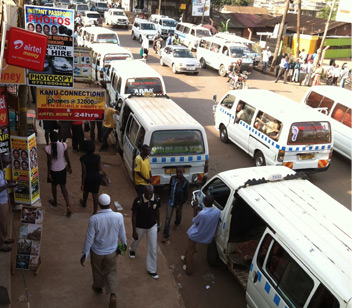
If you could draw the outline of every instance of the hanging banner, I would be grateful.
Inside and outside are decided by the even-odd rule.
[[[0,127],[6,126],[8,123],[8,116],[7,111],[6,98],[5,89],[4,87],[0,87]]]
[[[210,16],[210,0],[192,0],[192,16],[202,16],[202,15],[206,16]],[[204,15],[203,12],[204,8],[205,10]]]
[[[37,151],[35,134],[30,135],[32,136],[27,137],[11,136],[10,139],[11,143],[12,165],[12,174],[13,180],[19,184],[14,189],[14,196],[15,202],[27,204],[32,204],[39,199],[39,183],[38,168]]]
[[[74,26],[74,10],[26,5],[25,6],[25,26],[27,30],[48,35],[47,55],[44,65],[43,72],[28,71],[28,84],[34,86],[61,87],[72,88],[74,83],[73,76],[74,38],[73,40]]]
[[[40,242],[42,237],[43,221],[43,208],[39,207],[23,206],[21,214],[21,222],[19,236],[18,246],[16,258],[16,269],[34,270],[36,269],[40,263]]]
[[[76,121],[81,120],[86,121],[103,120],[105,107],[105,90],[99,89],[81,89],[69,90],[47,89],[43,89],[37,88],[37,118],[40,120],[57,120]]]
[[[87,47],[75,47],[74,52],[74,80],[77,81],[84,81],[91,80],[92,78],[92,49]]]
[[[3,128],[0,128],[0,154],[5,153],[9,153],[10,139],[9,128],[7,127]]]

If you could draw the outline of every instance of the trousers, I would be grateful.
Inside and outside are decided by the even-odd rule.
[[[93,142],[95,141],[95,126],[97,126],[98,140],[99,141],[101,141],[103,136],[102,121],[91,121],[90,124],[90,137]]]
[[[101,288],[105,287],[106,293],[108,294],[116,292],[117,286],[117,257],[116,252],[106,255],[98,255],[91,251],[91,264],[93,279],[93,288]]]
[[[147,241],[147,250],[146,263],[147,271],[151,273],[156,273],[157,271],[157,224],[154,225],[154,226],[148,229],[139,228],[135,228],[138,235],[138,240],[133,240],[130,249],[131,251],[136,252],[140,243],[144,236],[145,235],[146,235]]]
[[[165,238],[169,238],[170,222],[171,221],[174,209],[175,207],[176,213],[176,215],[174,223],[175,225],[179,225],[181,223],[182,213],[182,207],[183,205],[176,207],[171,206],[170,204],[167,204],[166,211],[166,217],[163,235]]]
[[[0,246],[4,245],[5,240],[7,239],[8,229],[8,225],[9,207],[7,203],[5,204],[0,204]]]

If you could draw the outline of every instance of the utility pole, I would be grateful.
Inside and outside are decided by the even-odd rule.
[[[301,15],[301,0],[298,0],[298,4],[297,19],[297,37],[296,54],[296,58],[300,57],[299,56],[300,50],[300,33]]]
[[[327,33],[330,21],[332,17],[333,11],[335,4],[336,0],[333,0],[329,16],[327,20],[324,32],[320,46],[318,50],[317,51],[317,56],[315,58],[315,68],[316,66],[316,65],[320,59],[323,48]]]
[[[161,14],[161,10],[162,0],[159,0],[158,14]]]
[[[289,6],[289,4],[290,0],[286,0],[286,5],[285,9],[283,13],[282,21],[280,27],[277,40],[275,51],[273,59],[271,66],[271,71],[275,70],[274,69],[274,66],[276,62],[278,55],[281,42],[286,18]]]
[[[202,17],[201,22],[201,26],[203,24],[204,20],[204,16],[206,4],[206,0],[204,0],[203,7]]]

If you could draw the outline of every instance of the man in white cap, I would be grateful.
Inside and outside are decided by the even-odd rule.
[[[81,262],[82,267],[90,252],[91,254],[91,265],[93,277],[93,282],[92,289],[98,294],[103,294],[103,286],[107,294],[110,294],[110,308],[116,307],[116,296],[115,292],[117,288],[117,273],[118,239],[123,245],[126,250],[127,242],[123,217],[121,213],[113,212],[110,207],[111,199],[109,195],[105,194],[101,194],[98,199],[101,210],[90,217],[88,228],[80,262]]]

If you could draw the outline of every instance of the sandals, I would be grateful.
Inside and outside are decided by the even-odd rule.
[[[54,207],[58,206],[57,205],[57,204],[53,199],[49,199],[48,201],[50,204],[51,205]]]

